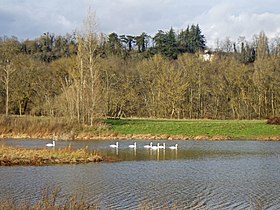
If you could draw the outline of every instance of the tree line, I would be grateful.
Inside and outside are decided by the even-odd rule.
[[[206,40],[198,25],[193,25],[176,33],[173,28],[167,31],[160,30],[152,37],[143,32],[139,36],[111,34],[107,36],[97,32],[94,18],[89,15],[82,30],[71,35],[59,36],[47,33],[36,39],[21,41],[14,37],[2,37],[0,41],[0,69],[1,73],[0,88],[0,95],[1,113],[19,115],[29,114],[43,116],[66,117],[81,123],[92,125],[94,120],[99,117],[131,117],[180,118],[243,119],[260,119],[280,115],[280,44],[277,39],[269,40],[263,31],[250,43],[243,39],[238,42],[232,42],[227,38],[223,41],[218,42],[211,61],[205,61],[202,56],[206,46]]]

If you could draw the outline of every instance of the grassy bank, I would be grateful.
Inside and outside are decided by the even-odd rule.
[[[225,139],[239,139],[280,140],[280,125],[268,125],[265,120],[150,120],[134,119],[132,120],[106,120],[106,123],[111,126],[111,131],[115,133],[126,135],[137,134],[147,135],[160,136],[167,138],[171,138],[202,139],[216,139],[220,140]]]
[[[0,166],[26,165],[33,165],[37,166],[57,164],[74,164],[94,162],[99,162],[104,160],[104,158],[96,154],[91,154],[85,149],[74,150],[70,148],[60,149],[29,149],[9,147],[4,145],[0,145]]]
[[[117,120],[109,119],[96,121],[93,126],[82,126],[77,123],[72,122],[67,119],[63,118],[33,117],[28,116],[20,117],[6,117],[2,116],[0,119],[0,137],[5,138],[30,138],[51,139],[55,135],[61,140],[70,140],[79,139],[83,140],[90,139],[155,139],[172,139],[185,140],[189,139],[218,140],[234,139],[259,140],[280,140],[280,125],[268,125],[265,120],[175,120],[131,119],[121,119]]]

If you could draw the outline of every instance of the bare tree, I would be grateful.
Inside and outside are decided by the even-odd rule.
[[[94,13],[90,9],[88,15],[84,22],[84,26],[83,30],[78,35],[78,46],[77,65],[75,69],[73,69],[77,71],[74,80],[76,96],[76,100],[77,118],[79,122],[84,123],[88,123],[92,126],[94,118],[97,115],[100,103],[102,92],[100,77],[100,69],[98,51],[99,40],[99,36],[97,32],[97,25],[96,25]]]
[[[10,60],[7,60],[6,63],[1,65],[1,70],[3,73],[1,79],[1,81],[4,85],[6,98],[5,103],[5,113],[7,117],[9,113],[9,101],[10,93],[9,95],[10,84],[11,74],[15,71],[15,67],[14,69],[13,65]]]
[[[4,37],[3,41],[1,38],[0,43],[0,65],[1,77],[1,81],[4,87],[5,91],[5,114],[8,115],[9,113],[9,100],[10,92],[9,94],[10,85],[11,75],[15,70],[13,63],[13,58],[15,57],[19,50],[19,44],[16,38],[15,37],[9,38]]]
[[[256,55],[257,53],[257,60],[262,60],[268,57],[269,53],[268,39],[264,32],[262,31],[258,37],[257,40],[257,50]]]

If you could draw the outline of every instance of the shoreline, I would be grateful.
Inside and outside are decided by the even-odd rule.
[[[93,126],[82,125],[63,119],[56,118],[36,117],[25,116],[20,118],[16,117],[3,118],[0,127],[0,139],[10,138],[19,139],[53,139],[70,141],[73,140],[211,140],[221,141],[232,140],[247,140],[270,141],[280,141],[280,129],[279,125],[270,125],[264,120],[183,120],[157,119],[153,120],[149,119],[121,119],[117,120],[107,119],[99,119]]]
[[[232,141],[236,140],[247,141],[280,141],[280,136],[260,136],[249,138],[244,137],[236,138],[224,136],[215,136],[199,135],[195,136],[181,135],[157,134],[119,134],[113,133],[101,134],[97,134],[81,133],[74,136],[71,132],[71,134],[61,133],[63,134],[57,134],[55,137],[57,140],[70,141],[77,140],[81,141],[94,140],[171,140],[169,141],[176,140],[195,140],[218,141]],[[2,134],[0,136],[1,139],[53,139],[54,135],[45,133],[45,134],[24,134],[16,133],[18,134],[10,133]]]

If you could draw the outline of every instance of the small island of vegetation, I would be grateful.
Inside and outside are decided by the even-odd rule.
[[[70,148],[60,149],[36,149],[16,148],[4,145],[0,145],[0,166],[28,165],[38,166],[58,164],[74,164],[94,162],[99,162],[105,160],[102,156],[95,154],[90,153],[86,148],[82,149],[74,150]]]

